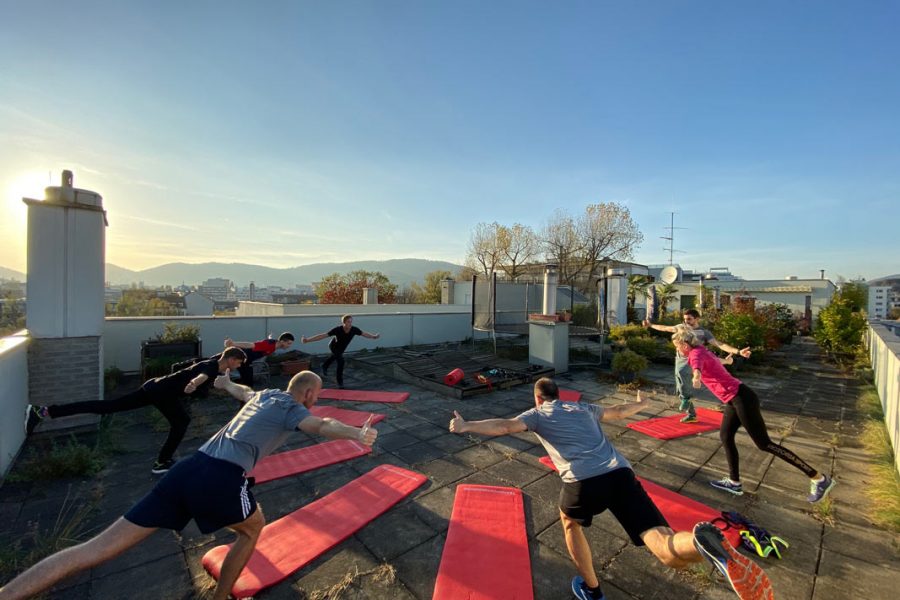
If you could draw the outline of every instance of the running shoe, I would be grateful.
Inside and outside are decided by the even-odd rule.
[[[698,419],[695,413],[689,413],[680,419],[681,424],[682,423],[689,424],[698,422]]]
[[[572,591],[575,597],[580,600],[605,600],[605,596],[601,592],[599,596],[594,596],[581,576],[575,576],[571,583]]]
[[[173,459],[169,459],[163,462],[157,461],[155,462],[151,470],[152,474],[163,474],[167,472],[174,466],[176,461]]]
[[[825,475],[823,480],[819,482],[811,481],[810,488],[810,493],[807,499],[809,502],[814,503],[821,501],[830,491],[836,483],[831,476]]]
[[[708,522],[702,522],[695,525],[693,531],[695,548],[705,558],[724,576],[734,591],[741,600],[774,600],[774,593],[770,580],[763,570],[752,560],[738,553],[724,537],[719,529],[714,525]]]
[[[25,429],[26,435],[30,435],[39,423],[46,417],[46,408],[32,405],[31,403],[26,406],[25,419]]]
[[[713,487],[717,489],[723,490],[738,496],[743,495],[742,485],[740,482],[736,483],[732,482],[729,478],[722,478],[724,479],[710,481],[709,484]]]

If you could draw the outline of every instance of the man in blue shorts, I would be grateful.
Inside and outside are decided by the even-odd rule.
[[[638,394],[637,402],[608,407],[582,402],[560,402],[558,386],[549,378],[541,378],[534,385],[535,407],[511,419],[491,419],[468,422],[457,412],[450,422],[450,432],[496,436],[529,431],[535,433],[556,467],[563,482],[559,500],[560,515],[567,547],[579,574],[572,581],[572,593],[581,600],[601,600],[605,598],[594,570],[590,547],[582,529],[591,525],[592,517],[609,509],[624,528],[635,545],[644,545],[666,566],[681,569],[706,557],[725,577],[741,599],[772,597],[771,585],[765,573],[752,561],[736,552],[724,538],[718,528],[709,523],[698,523],[692,532],[674,532],[636,478],[630,464],[607,439],[600,423],[626,418],[649,406]]]
[[[372,446],[378,433],[366,423],[361,429],[345,425],[333,419],[312,416],[308,409],[316,403],[322,385],[321,378],[308,370],[292,377],[286,392],[270,389],[258,392],[231,381],[229,371],[215,379],[215,387],[225,390],[245,404],[236,416],[190,457],[178,462],[147,495],[102,533],[88,541],[61,551],[40,561],[0,589],[1,600],[31,598],[71,575],[106,562],[145,539],[159,528],[182,530],[193,518],[204,535],[228,527],[238,536],[225,558],[213,599],[225,600],[252,553],[265,521],[249,487],[246,476],[259,460],[281,446],[292,432],[298,430],[332,439],[353,439]]]

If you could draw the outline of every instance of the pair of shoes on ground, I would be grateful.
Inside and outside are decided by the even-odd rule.
[[[164,474],[170,470],[174,466],[176,462],[174,459],[169,459],[165,461],[155,461],[155,462],[151,470],[152,474]]]
[[[25,417],[24,426],[26,435],[30,435],[41,421],[45,418],[49,416],[45,407],[28,404],[25,411]]]
[[[811,481],[810,486],[810,492],[806,499],[811,503],[816,503],[822,500],[830,491],[836,483],[831,476],[825,475],[821,481]],[[739,496],[743,494],[742,484],[739,482],[734,482],[728,478],[722,478],[724,479],[711,481],[708,483],[713,487]]]
[[[738,553],[724,537],[721,531],[714,524],[707,522],[696,523],[693,530],[695,547],[701,555],[711,563],[725,578],[733,590],[741,600],[774,600],[774,593],[770,580],[763,570],[753,560]]]

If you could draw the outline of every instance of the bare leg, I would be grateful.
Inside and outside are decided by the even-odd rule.
[[[669,527],[654,527],[642,533],[641,538],[649,549],[664,565],[674,568],[684,568],[693,563],[703,561],[702,557],[693,545],[693,534],[688,532],[680,532],[676,533]]]
[[[31,567],[0,589],[0,600],[16,600],[34,597],[67,577],[112,559],[143,540],[157,529],[137,526],[121,517],[97,536],[81,544],[65,549],[42,560]]]
[[[244,521],[227,527],[233,530],[238,536],[225,558],[223,562],[213,600],[224,600],[228,598],[234,584],[250,557],[254,549],[260,533],[265,523],[261,508],[257,504],[257,510]]]
[[[594,570],[590,548],[584,535],[582,527],[562,512],[560,510],[560,515],[567,547],[573,561],[579,574],[584,580],[588,587],[594,588],[600,585],[599,581]]]

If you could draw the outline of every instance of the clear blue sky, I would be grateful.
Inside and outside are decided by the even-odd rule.
[[[519,222],[539,228],[557,207],[579,213],[588,203],[616,201],[627,205],[646,239],[634,258],[646,264],[667,262],[663,236],[672,210],[676,213],[676,260],[688,268],[727,267],[746,278],[817,277],[875,277],[900,272],[900,8],[898,2],[687,2],[407,1],[331,2],[268,1],[2,2],[0,33],[0,265],[25,270],[23,193],[36,194],[65,167],[75,170],[75,185],[102,193],[109,216],[107,260],[135,270],[174,261],[248,262],[283,267],[313,262],[418,257],[463,262],[471,227],[479,221]]]

